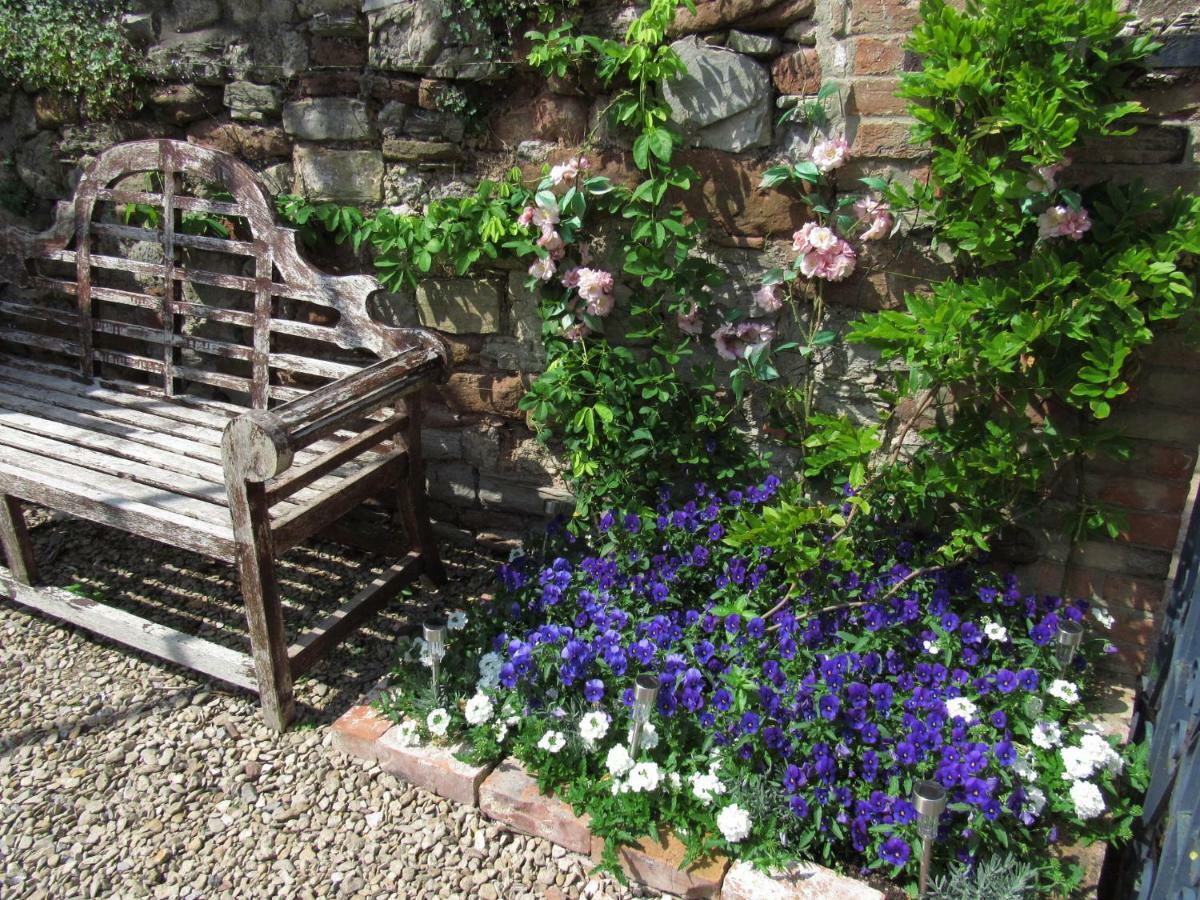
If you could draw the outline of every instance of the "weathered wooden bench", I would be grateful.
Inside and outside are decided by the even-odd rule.
[[[369,315],[368,297],[382,287],[370,276],[331,277],[312,268],[297,252],[295,232],[277,225],[270,199],[250,168],[227,154],[164,139],[119,145],[101,155],[82,178],[70,204],[60,204],[57,225],[42,235],[10,230],[0,240],[0,366],[0,536],[8,569],[0,568],[0,591],[22,604],[260,694],[266,720],[280,730],[294,717],[293,680],[421,573],[440,581],[443,573],[425,509],[417,388],[446,374],[447,347],[430,331],[384,326]],[[20,507],[24,500],[237,565],[252,651],[249,655],[37,582],[34,555]],[[349,511],[380,498],[393,502],[408,540],[398,561],[312,630],[287,641],[276,575],[278,555],[316,535],[330,533]],[[342,522],[343,541],[364,537]]]

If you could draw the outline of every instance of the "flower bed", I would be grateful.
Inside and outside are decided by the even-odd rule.
[[[381,705],[408,741],[465,742],[468,760],[493,763],[509,754],[524,763],[542,786],[590,817],[592,831],[605,840],[604,862],[616,869],[616,848],[669,827],[687,845],[687,862],[712,851],[771,867],[807,859],[910,883],[920,851],[910,793],[917,779],[935,779],[949,791],[949,804],[939,823],[934,869],[1008,852],[1036,864],[1042,888],[1066,889],[1077,875],[1044,849],[1058,841],[1124,837],[1137,808],[1120,793],[1125,779],[1140,789],[1146,777],[1136,750],[1122,752],[1082,720],[1090,658],[1105,647],[1102,639],[1087,640],[1060,671],[1054,648],[1062,621],[1087,621],[1102,629],[1107,617],[1084,602],[1021,594],[1013,581],[970,566],[920,575],[905,562],[917,548],[880,530],[854,565],[826,564],[793,585],[782,583],[769,550],[730,546],[725,531],[741,517],[760,510],[778,486],[770,480],[720,497],[698,486],[694,500],[660,504],[656,518],[606,513],[587,541],[563,533],[560,551],[541,564],[522,556],[501,567],[502,594],[486,608],[452,617],[439,694],[433,695],[423,642],[410,641]],[[635,676],[646,672],[658,677],[657,704],[637,753],[631,753],[627,737]]]

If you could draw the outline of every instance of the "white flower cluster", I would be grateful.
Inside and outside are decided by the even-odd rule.
[[[606,759],[606,767],[614,779],[625,775],[633,766],[633,760],[624,744],[615,744],[608,752]]]
[[[593,748],[597,742],[604,738],[608,732],[610,723],[609,715],[601,711],[594,711],[586,714],[580,719],[579,732],[588,747]]]
[[[717,816],[717,826],[725,840],[730,843],[738,843],[750,835],[752,823],[748,812],[735,803],[723,808]]]
[[[1060,745],[1062,740],[1061,729],[1057,723],[1049,721],[1037,721],[1034,726],[1031,735],[1031,739],[1034,745],[1042,749],[1050,749]]]
[[[977,707],[975,703],[969,699],[964,697],[956,697],[946,700],[947,714],[953,718],[961,718],[965,721],[969,722],[975,718],[977,714]]]
[[[1070,790],[1070,796],[1075,806],[1076,815],[1082,820],[1094,818],[1102,814],[1105,810],[1105,805],[1103,797],[1099,789],[1094,783],[1079,780],[1072,783]]]
[[[925,652],[932,655],[937,655],[940,651],[940,646],[936,640],[924,640],[922,645]]]
[[[707,773],[695,773],[689,777],[689,782],[694,796],[705,806],[709,805],[715,797],[722,795],[726,792],[726,787],[713,772]]]
[[[662,779],[662,773],[658,765],[653,762],[639,762],[633,766],[629,773],[627,782],[630,792],[649,792],[657,789]]]
[[[1030,813],[1035,817],[1039,815],[1043,809],[1047,799],[1045,793],[1039,788],[1035,786],[1027,786],[1025,791]]]
[[[421,744],[418,722],[408,719],[406,719],[397,726],[393,731],[392,735],[396,744],[401,747],[415,747]]]
[[[426,725],[431,734],[440,737],[446,734],[451,718],[447,710],[443,708],[437,708],[429,713],[426,720]]]
[[[1102,770],[1118,774],[1124,766],[1124,761],[1120,754],[1098,733],[1087,733],[1082,736],[1079,747],[1064,747],[1061,751],[1065,772],[1064,778],[1072,780],[1083,780]]]
[[[1048,686],[1047,691],[1051,696],[1056,698],[1067,704],[1074,704],[1078,702],[1080,698],[1078,686],[1074,683],[1061,679],[1056,679]]]
[[[501,655],[495,652],[488,652],[481,656],[478,663],[479,675],[476,686],[478,691],[495,690],[499,687],[499,677],[503,662]]]
[[[556,754],[562,750],[566,744],[566,740],[565,735],[561,732],[553,730],[549,730],[542,735],[538,742],[537,747],[551,754]]]
[[[466,703],[464,710],[466,721],[471,725],[482,725],[491,720],[494,714],[494,707],[491,698],[486,694],[479,692]]]

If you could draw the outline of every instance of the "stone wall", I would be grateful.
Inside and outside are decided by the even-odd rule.
[[[155,135],[184,139],[233,152],[257,167],[273,190],[370,207],[420,202],[467,192],[483,176],[564,157],[590,137],[589,151],[602,171],[618,178],[631,173],[626,144],[606,127],[595,85],[540,80],[520,64],[521,48],[496,47],[489,37],[442,14],[449,0],[143,0],[125,20],[131,37],[145,49],[153,77],[145,86],[143,110],[128,120],[81,125],[61,102],[16,91],[0,95],[1,196],[30,198],[22,213],[44,223],[51,201],[66,195],[87,160],[112,143]],[[702,0],[695,14],[681,13],[672,36],[689,74],[664,92],[689,140],[684,159],[700,172],[700,186],[683,200],[714,224],[707,253],[731,274],[722,303],[747,303],[748,285],[781,251],[803,212],[779,193],[756,190],[762,172],[774,159],[805,154],[818,135],[811,128],[777,125],[779,110],[813,96],[824,81],[838,84],[842,101],[826,131],[846,134],[854,157],[842,181],[879,172],[921,177],[924,151],[908,143],[903,103],[893,96],[899,74],[910,65],[902,44],[917,15],[917,0]],[[568,497],[551,456],[539,447],[517,406],[526,383],[544,365],[534,298],[523,288],[524,271],[497,267],[470,279],[432,278],[412,293],[380,297],[378,314],[396,324],[422,323],[446,334],[457,354],[455,373],[429,400],[426,450],[434,511],[447,535],[505,547]],[[1138,438],[1130,465],[1086,473],[1106,497],[1129,511],[1130,528],[1119,542],[1072,545],[1060,532],[1045,531],[1031,550],[1027,576],[1044,590],[1098,591],[1118,609],[1119,664],[1133,669],[1150,637],[1200,440],[1200,416],[1192,414],[1188,395],[1200,356],[1165,341],[1143,366],[1136,395],[1116,415]],[[1142,92],[1150,111],[1135,136],[1088,146],[1072,170],[1079,178],[1142,177],[1160,185],[1196,185],[1200,123],[1200,22],[1183,0],[1143,0],[1133,9],[1147,29],[1165,29],[1166,43]],[[865,246],[856,275],[833,292],[835,319],[891,303],[939,271],[936,262],[897,242]],[[845,353],[824,367],[820,404],[872,416],[879,368],[872,356]],[[588,31],[618,33],[638,11],[630,6],[585,2]],[[323,264],[351,270],[368,264],[344,252]],[[461,115],[464,97],[489,112],[484,122]]]

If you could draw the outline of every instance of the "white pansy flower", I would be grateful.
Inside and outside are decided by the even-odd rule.
[[[1060,745],[1062,740],[1061,729],[1057,723],[1049,721],[1037,721],[1034,726],[1031,735],[1031,739],[1034,745],[1042,749],[1050,749]]]
[[[596,742],[604,738],[609,729],[609,716],[605,713],[598,710],[585,714],[580,721],[579,731],[582,738],[591,746]]]
[[[468,617],[466,612],[462,610],[455,610],[448,613],[446,619],[447,626],[450,630],[455,631],[463,630],[466,626],[468,622]]]
[[[1073,704],[1080,702],[1080,693],[1078,685],[1072,682],[1061,680],[1056,680],[1050,684],[1049,692],[1054,696],[1066,703]]]
[[[429,731],[433,734],[440,737],[446,734],[450,721],[450,715],[446,709],[442,708],[437,708],[429,713],[426,720],[426,725]]]
[[[1091,611],[1093,616],[1103,627],[1107,629],[1111,628],[1114,623],[1114,617],[1106,610],[1100,607],[1094,607]]]
[[[717,826],[727,842],[732,843],[740,842],[750,835],[752,824],[749,813],[736,804],[731,804],[721,810],[717,817]]]
[[[491,698],[483,693],[477,693],[465,705],[464,714],[468,723],[472,725],[480,725],[490,721],[494,713],[494,707]]]
[[[655,762],[639,762],[633,766],[628,775],[628,781],[631,791],[638,792],[648,792],[656,790],[662,778],[661,770]]]
[[[1008,638],[1008,632],[1006,628],[999,623],[988,621],[985,625],[984,630],[985,636],[991,640],[999,642],[1005,642]]]
[[[969,699],[964,697],[954,697],[946,701],[947,712],[949,716],[953,717],[961,718],[965,721],[969,721],[975,718],[977,714],[977,707],[975,703]]]
[[[723,795],[726,790],[725,786],[716,775],[711,773],[696,773],[690,776],[689,781],[694,796],[704,805],[709,805],[716,796]]]
[[[564,748],[566,744],[566,738],[561,732],[550,730],[542,735],[537,744],[538,748],[552,754],[556,754]]]
[[[932,655],[935,655],[940,652],[940,646],[936,640],[924,640],[922,645],[925,652]]]
[[[1106,808],[1103,797],[1099,789],[1095,784],[1085,781],[1075,781],[1070,788],[1070,796],[1075,808],[1076,815],[1084,821],[1102,815]]]
[[[606,759],[606,766],[611,775],[618,777],[623,775],[629,771],[633,765],[633,761],[627,749],[621,744],[617,744],[609,750]]]

